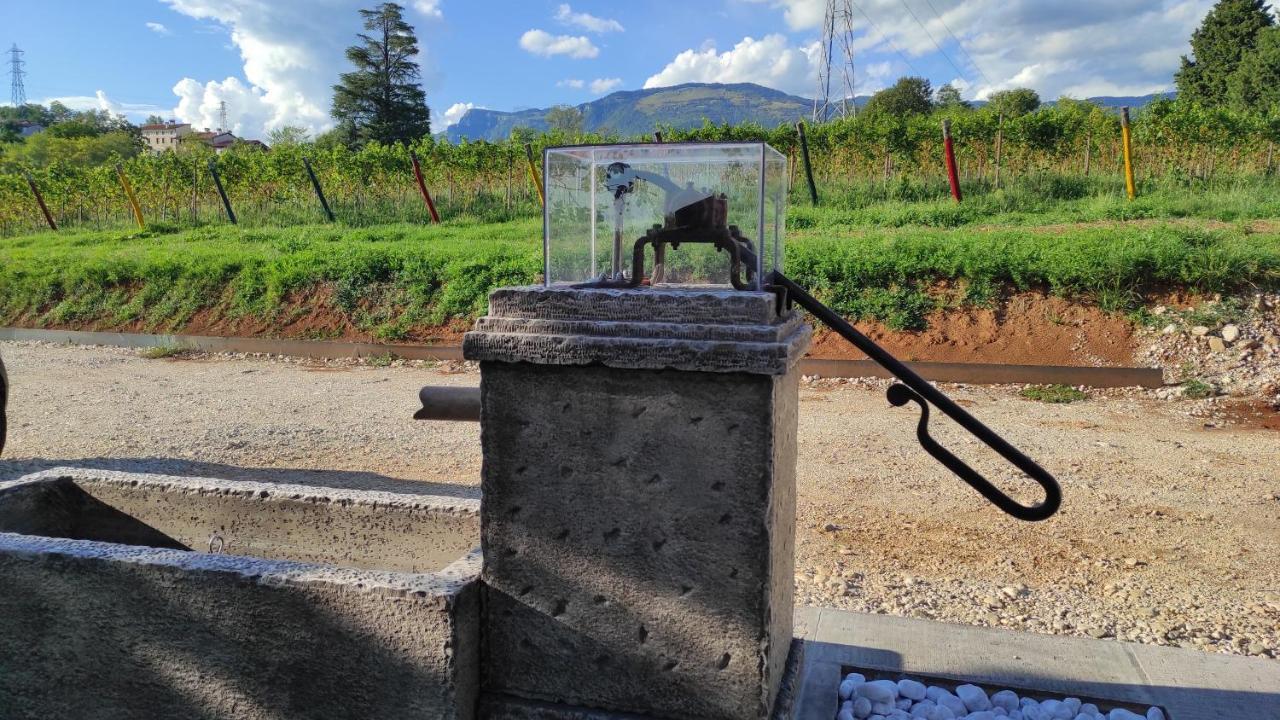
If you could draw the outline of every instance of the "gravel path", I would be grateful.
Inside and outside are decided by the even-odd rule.
[[[797,603],[1056,633],[1195,647],[1216,651],[1280,658],[1280,432],[1205,421],[1194,401],[1157,399],[1156,393],[1112,392],[1070,405],[1045,405],[1021,399],[1012,388],[950,387],[952,396],[1056,474],[1064,484],[1064,510],[1046,523],[1028,524],[1006,518],[938,466],[914,442],[915,413],[889,407],[876,381],[816,381],[803,384],[800,436]],[[466,368],[397,363],[390,367],[226,356],[149,360],[123,349],[0,343],[11,377],[10,444],[0,465],[0,481],[59,464],[475,496],[479,470],[478,425],[411,421],[422,384],[474,385],[479,374]],[[994,478],[1011,478],[1005,466],[938,421],[934,435]]]

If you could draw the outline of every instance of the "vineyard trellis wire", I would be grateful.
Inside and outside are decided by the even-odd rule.
[[[371,144],[353,150],[340,145],[284,144],[264,152],[245,145],[218,155],[200,143],[157,154],[144,154],[91,167],[59,162],[40,168],[0,166],[0,236],[36,232],[47,225],[23,175],[29,172],[61,228],[99,229],[125,227],[133,218],[113,166],[120,161],[150,225],[196,226],[227,221],[207,166],[214,159],[241,226],[284,226],[323,221],[301,159],[307,155],[340,223],[353,226],[398,222],[428,224],[431,218],[414,182],[411,153],[419,156],[423,175],[442,217],[500,221],[539,214],[539,200],[523,164],[526,142],[537,152],[547,146],[586,142],[614,142],[625,139],[604,132],[571,137],[560,131],[536,134],[521,130],[505,141],[450,143],[430,136],[408,146]],[[1091,103],[1064,99],[1019,117],[1001,119],[993,108],[944,107],[926,115],[898,116],[864,112],[806,128],[817,182],[824,187],[873,183],[911,188],[922,199],[947,193],[940,120],[949,120],[962,183],[988,188],[997,170],[995,146],[1000,135],[999,171],[1004,178],[1088,176],[1123,177],[1120,119],[1115,113]],[[1225,177],[1275,174],[1275,145],[1280,139],[1280,114],[1245,113],[1160,99],[1135,113],[1131,126],[1139,184],[1158,180],[1191,183]],[[705,125],[690,129],[658,128],[667,141],[765,141],[795,159],[800,141],[792,123],[769,129],[753,123]]]

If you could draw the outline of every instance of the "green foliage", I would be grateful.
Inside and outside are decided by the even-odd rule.
[[[394,3],[384,3],[371,10],[359,10],[367,33],[358,34],[361,44],[347,48],[346,56],[356,70],[342,74],[340,83],[335,86],[331,115],[348,129],[349,138],[359,143],[372,141],[385,144],[396,143],[405,144],[430,134],[430,120],[424,92],[418,83],[420,69],[415,59],[419,50],[413,28],[403,18],[403,7]]]
[[[902,77],[892,86],[875,93],[866,105],[866,112],[872,114],[882,113],[892,116],[902,116],[928,114],[932,108],[932,91],[930,81],[921,77]]]
[[[1038,402],[1054,404],[1065,404],[1085,400],[1088,396],[1085,392],[1073,387],[1059,384],[1043,386],[1033,386],[1027,387],[1020,391],[1020,395],[1024,398]]]
[[[1041,100],[1037,92],[1028,88],[1016,88],[994,93],[989,97],[989,106],[996,112],[1003,115],[1006,119],[1015,119],[1036,111],[1041,106]]]
[[[572,137],[577,137],[583,133],[583,124],[584,120],[582,111],[574,107],[565,105],[559,105],[548,110],[545,118],[547,125],[550,129],[562,132]]]
[[[1182,56],[1181,67],[1175,76],[1180,101],[1210,106],[1225,104],[1228,98],[1229,79],[1241,65],[1242,59],[1255,47],[1260,30],[1273,26],[1275,22],[1265,0],[1218,0],[1191,37],[1193,59]]]
[[[151,359],[160,359],[169,358],[182,355],[186,350],[180,346],[174,345],[164,345],[145,348],[139,351],[138,355],[144,358]]]
[[[1197,378],[1192,378],[1182,383],[1183,393],[1183,397],[1190,399],[1204,399],[1216,395],[1216,389],[1210,384]]]
[[[952,83],[946,83],[937,90],[935,102],[936,106],[940,108],[969,108],[970,104],[963,100],[959,89],[955,87]]]
[[[1257,34],[1255,47],[1243,54],[1239,66],[1227,79],[1227,94],[1231,105],[1238,110],[1274,114],[1280,111],[1280,27],[1266,27]]]

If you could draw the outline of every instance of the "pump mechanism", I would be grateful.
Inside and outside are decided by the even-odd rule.
[[[765,276],[762,288],[777,295],[780,309],[799,305],[896,377],[899,381],[888,387],[887,398],[894,407],[916,402],[921,412],[915,433],[924,450],[1007,514],[1024,521],[1041,521],[1053,515],[1061,505],[1061,488],[1052,475],[844,319],[776,268]],[[723,193],[695,190],[690,182],[683,188],[663,174],[636,169],[624,162],[614,162],[605,169],[605,186],[614,196],[613,266],[610,275],[574,287],[591,288],[634,288],[663,282],[666,248],[678,249],[683,243],[708,243],[729,255],[731,285],[737,290],[753,290],[758,262],[755,245],[734,225],[727,225],[728,199]],[[1023,505],[1010,497],[929,435],[930,406],[937,408],[1040,485],[1046,497],[1037,505]],[[631,273],[622,272],[621,262],[623,243],[623,220],[627,196],[635,192],[639,182],[649,182],[664,192],[664,223],[654,225],[633,243]],[[654,270],[648,278],[645,274],[645,246],[654,247]]]

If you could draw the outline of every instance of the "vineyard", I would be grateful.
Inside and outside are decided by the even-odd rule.
[[[267,152],[238,147],[220,155],[199,144],[156,155],[144,154],[121,160],[148,226],[180,228],[227,222],[208,167],[213,159],[242,226],[284,227],[324,220],[302,162],[309,158],[339,224],[356,227],[397,222],[421,224],[431,221],[411,173],[410,151],[420,156],[425,182],[444,218],[498,222],[537,215],[538,201],[525,162],[526,142],[537,152],[548,145],[623,141],[629,138],[554,132],[538,135],[517,131],[509,141],[449,143],[428,137],[410,146],[370,144],[354,150],[340,145],[282,144]],[[807,135],[814,172],[824,204],[852,211],[887,202],[931,202],[947,198],[940,122],[950,120],[966,201],[979,207],[941,211],[938,224],[961,224],[1002,204],[1013,213],[1025,205],[1089,197],[1108,198],[1124,195],[1120,121],[1116,114],[1088,102],[1063,100],[1023,114],[1006,116],[992,108],[943,107],[928,114],[865,113],[808,127]],[[1187,105],[1165,100],[1144,107],[1133,119],[1134,163],[1140,197],[1158,191],[1197,193],[1212,189],[1271,193],[1280,117]],[[28,171],[61,228],[102,230],[127,226],[135,222],[112,161],[94,167],[58,162],[42,167],[18,167],[0,160],[0,235],[13,236],[45,229],[45,222],[22,173]],[[791,158],[793,205],[808,201],[800,169],[796,126],[708,125],[690,130],[657,127],[668,141],[765,140]],[[872,224],[895,224],[892,217],[876,218],[873,211],[861,219]]]

